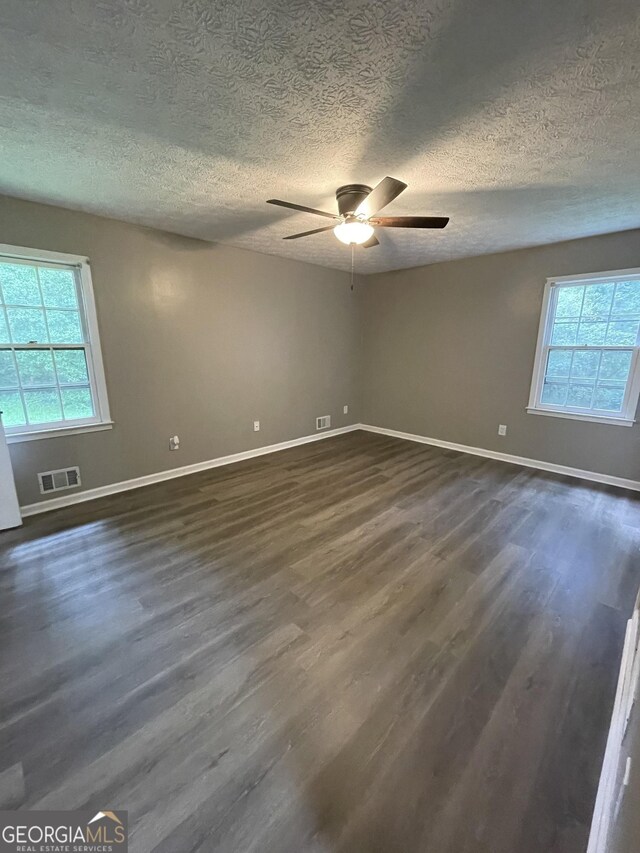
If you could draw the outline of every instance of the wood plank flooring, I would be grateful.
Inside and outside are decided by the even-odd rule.
[[[640,580],[640,495],[386,437],[357,432],[29,519],[22,530],[0,534],[0,808],[128,808],[132,853],[274,853],[516,853],[584,853],[612,704],[625,627]]]

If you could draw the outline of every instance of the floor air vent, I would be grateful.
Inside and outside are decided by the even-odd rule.
[[[70,468],[38,473],[38,478],[41,494],[44,494],[76,487],[82,484],[81,483],[79,468],[76,466]]]
[[[326,416],[321,416],[316,419],[316,428],[317,430],[329,428],[331,424],[331,419],[330,414]]]

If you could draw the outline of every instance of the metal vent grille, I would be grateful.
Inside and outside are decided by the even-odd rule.
[[[54,490],[54,478],[52,474],[39,474],[40,485],[40,489],[41,493],[49,492]]]
[[[74,468],[66,470],[67,476],[67,483],[69,488],[74,487],[80,485],[79,470],[78,468]]]
[[[75,466],[70,468],[38,473],[38,478],[41,495],[57,491],[76,487],[81,485],[79,467]]]
[[[316,428],[317,430],[329,428],[331,424],[331,418],[330,414],[325,416],[321,416],[316,419]]]

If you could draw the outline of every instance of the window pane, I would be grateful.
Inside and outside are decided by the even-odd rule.
[[[571,286],[567,287],[559,287],[558,292],[556,306],[556,318],[576,318],[580,315],[584,292],[584,287],[580,286]]]
[[[13,391],[0,391],[0,411],[2,411],[2,422],[5,427],[13,427],[27,424],[21,398],[19,392]]]
[[[549,405],[554,405],[558,406],[565,405],[567,395],[568,385],[565,383],[555,383],[545,381],[542,394],[542,403]]]
[[[41,267],[39,271],[40,284],[45,306],[49,307],[78,309],[75,277],[72,270],[47,268]]]
[[[571,369],[572,357],[572,352],[564,350],[551,350],[548,355],[548,359],[546,375],[550,377],[563,377],[568,378]]]
[[[607,330],[607,322],[584,322],[583,320],[580,324],[576,340],[577,345],[599,346],[604,344]]]
[[[592,400],[595,383],[572,383],[569,387],[566,404],[568,407],[585,408],[590,408],[592,404]]]
[[[626,382],[630,370],[632,355],[631,351],[605,351],[602,355],[599,378],[602,380],[617,380]]]
[[[12,352],[4,350],[5,351],[0,351],[0,387],[17,387],[18,383],[18,379]]]
[[[55,310],[47,309],[47,318],[51,342],[60,343],[78,343],[83,342],[83,336],[78,311],[69,311]]]
[[[614,273],[611,281],[587,283],[576,286],[556,286],[551,306],[553,311],[551,329],[547,323],[545,342],[548,352],[540,403],[570,412],[577,410],[622,413],[636,348],[640,346],[640,277],[631,281],[617,281]]]
[[[62,388],[61,393],[64,410],[64,418],[69,419],[90,418],[94,416],[93,406],[90,389],[88,388]]]
[[[612,322],[609,324],[606,339],[607,344],[623,346],[635,345],[638,335],[638,328],[640,324],[637,322]]]
[[[34,426],[36,431],[47,426],[57,426],[64,421],[95,420],[99,412],[97,392],[93,386],[94,370],[91,360],[81,284],[77,264],[58,264],[55,260],[23,261],[13,257],[0,255],[0,403],[6,411],[4,422],[9,427]]]
[[[600,359],[600,352],[586,351],[574,351],[573,362],[571,373],[572,378],[591,378],[595,380],[598,370]]]
[[[9,304],[38,306],[42,304],[35,267],[17,264],[5,263],[0,263],[0,285],[5,303]]]
[[[88,384],[88,374],[85,354],[84,350],[55,350],[55,361],[58,379],[61,384]]]
[[[56,383],[51,350],[26,350],[16,352],[16,358],[21,382],[24,387],[34,386],[53,385],[57,384]]]
[[[621,412],[624,397],[625,387],[621,386],[599,386],[596,390],[595,397],[593,405],[594,409],[616,412]]]
[[[556,345],[575,345],[578,326],[576,323],[560,323],[556,322],[553,328],[551,344]]]
[[[25,391],[24,395],[29,423],[34,424],[53,422],[62,420],[62,414],[59,397],[56,389],[50,390],[41,390]]]
[[[608,319],[611,307],[615,285],[612,283],[594,284],[586,287],[582,313],[582,317],[587,317],[595,319]]]
[[[640,314],[640,280],[631,282],[619,282],[616,286],[612,312],[616,315],[621,314]]]
[[[9,307],[7,310],[9,321],[11,337],[14,343],[43,342],[48,341],[47,336],[43,310],[28,308],[13,308]]]

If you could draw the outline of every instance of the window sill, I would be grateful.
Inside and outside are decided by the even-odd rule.
[[[103,431],[112,429],[113,425],[112,420],[99,423],[85,424],[76,426],[60,427],[30,432],[6,434],[6,439],[8,444],[74,435],[82,433]]]
[[[533,414],[575,420],[612,425],[630,427],[634,425],[636,421],[625,418],[621,418],[573,413],[531,407],[527,407],[526,410],[529,414]]]

